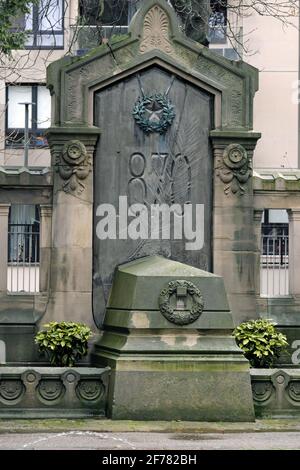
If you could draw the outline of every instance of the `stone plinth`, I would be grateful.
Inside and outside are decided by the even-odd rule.
[[[254,417],[248,361],[243,356],[231,334],[233,325],[222,278],[207,272],[154,255],[120,266],[116,272],[108,304],[104,325],[104,333],[93,354],[95,363],[111,367],[112,371],[108,400],[108,414],[114,419],[162,420],[252,421]]]

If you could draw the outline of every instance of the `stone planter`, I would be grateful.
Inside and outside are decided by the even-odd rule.
[[[296,369],[250,369],[254,404],[256,417],[289,418],[295,417],[300,418],[300,368]]]
[[[96,416],[105,416],[105,409],[109,375],[109,368],[100,368],[78,367],[71,368],[51,367],[15,367],[5,366],[0,368],[0,418],[61,418],[65,417],[72,418]]]

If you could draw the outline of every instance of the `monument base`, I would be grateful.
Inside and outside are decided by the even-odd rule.
[[[92,357],[95,364],[112,368],[108,394],[108,416],[114,419],[139,420],[240,421],[254,421],[254,414],[249,365],[231,334],[233,327],[222,278],[183,264],[156,256],[140,259],[119,267],[115,276],[104,323],[104,332],[93,353]],[[202,305],[197,318],[189,319],[197,310],[196,306]],[[173,308],[166,309],[166,298]]]
[[[107,364],[114,368],[110,378],[110,386],[108,400],[108,417],[113,419],[136,420],[171,420],[194,421],[228,421],[233,422],[254,421],[253,401],[252,397],[248,364],[243,361],[228,361],[228,358],[214,358],[176,356],[168,359],[162,358],[140,359],[136,357],[128,358],[107,358]],[[101,359],[105,358],[105,353],[101,353]]]

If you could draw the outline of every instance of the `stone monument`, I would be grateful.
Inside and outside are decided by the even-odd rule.
[[[101,327],[116,266],[139,257],[158,254],[224,276],[226,289],[235,324],[255,316],[254,268],[257,257],[253,221],[252,155],[259,134],[252,132],[253,98],[258,85],[257,70],[241,61],[229,61],[201,44],[187,38],[180,31],[176,14],[165,0],[147,0],[140,8],[131,22],[128,36],[114,38],[82,57],[66,57],[48,66],[48,85],[52,94],[54,113],[52,126],[49,130],[49,142],[52,154],[54,174],[51,268],[49,279],[49,300],[44,321],[64,319],[83,321]],[[186,240],[165,238],[133,240],[125,237],[121,226],[115,240],[97,237],[97,226],[100,220],[99,205],[113,205],[118,215],[125,196],[129,205],[186,204],[203,206],[203,242],[197,250],[184,249]]]
[[[118,267],[110,294],[104,324],[104,333],[95,350],[94,360],[97,364],[111,367],[108,403],[108,416],[114,419],[154,420],[247,421],[254,420],[254,414],[248,361],[244,357],[231,334],[233,325],[222,278],[208,272],[158,256],[152,256],[139,259]]]
[[[94,363],[110,365],[113,373],[110,384],[109,413],[113,418],[160,419],[252,420],[253,412],[248,366],[230,334],[234,324],[255,316],[254,268],[257,258],[253,220],[252,157],[259,134],[252,131],[253,99],[258,86],[258,70],[240,61],[230,61],[183,35],[174,10],[165,0],[146,0],[136,14],[125,37],[115,37],[83,57],[67,57],[51,64],[48,69],[48,85],[53,96],[54,118],[49,134],[54,174],[51,268],[49,279],[49,297],[44,321],[61,320],[82,321],[105,329],[93,355]],[[193,208],[199,208],[197,229],[191,223],[186,231],[185,222]],[[166,208],[171,208],[169,222],[162,226],[155,224]],[[228,296],[228,306],[222,276]]]

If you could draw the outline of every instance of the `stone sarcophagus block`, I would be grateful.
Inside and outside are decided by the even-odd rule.
[[[153,256],[139,259],[117,267],[108,303],[104,324],[104,332],[94,351],[93,358],[96,363],[112,369],[108,395],[108,415],[114,419],[164,420],[241,421],[254,421],[254,415],[250,380],[249,365],[232,336],[233,323],[222,278],[208,272],[158,256]]]

